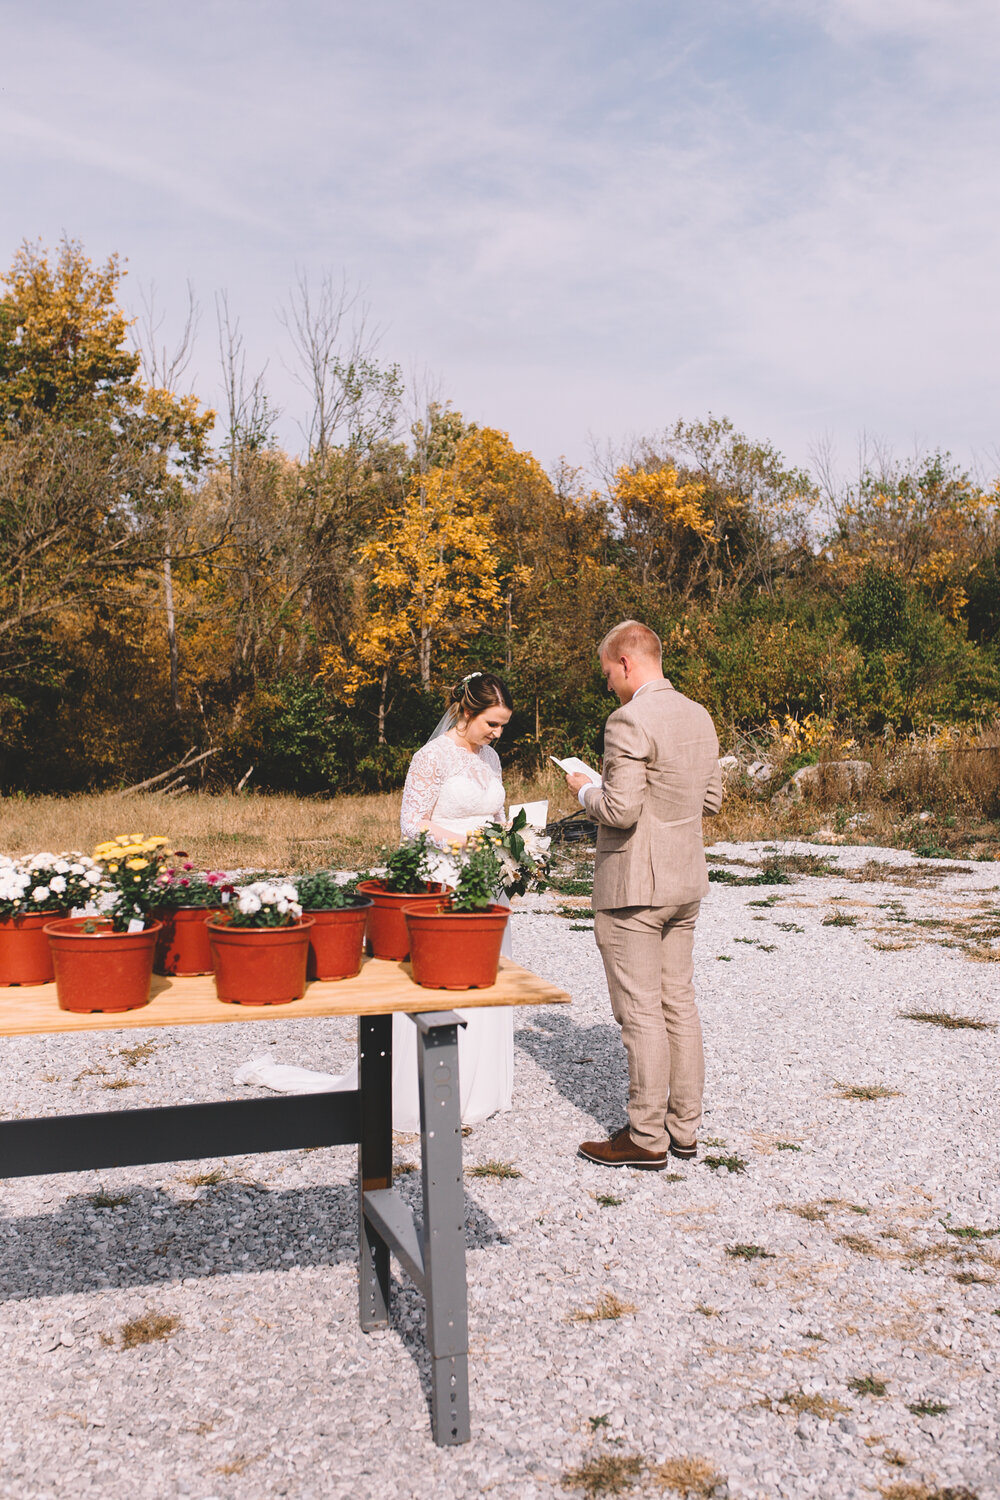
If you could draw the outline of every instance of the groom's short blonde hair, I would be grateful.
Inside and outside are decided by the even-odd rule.
[[[635,620],[626,620],[613,627],[601,642],[598,651],[599,658],[610,657],[614,659],[623,655],[642,658],[659,663],[662,659],[662,643],[658,635],[647,626]]]

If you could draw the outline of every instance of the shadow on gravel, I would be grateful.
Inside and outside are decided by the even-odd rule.
[[[181,1278],[202,1278],[358,1262],[357,1191],[355,1184],[311,1187],[278,1191],[233,1179],[216,1184],[201,1198],[181,1201],[159,1188],[133,1188],[125,1205],[111,1209],[95,1209],[90,1197],[70,1196],[57,1212],[0,1220],[0,1302],[150,1285]],[[466,1239],[469,1250],[507,1243],[494,1220],[466,1195]],[[398,1185],[409,1204],[420,1212],[419,1176],[410,1184]]]
[[[550,1075],[556,1087],[563,1096],[609,1131],[620,1126],[626,1112],[628,1093],[627,1063],[618,1025],[605,1023],[584,1027],[576,1025],[568,1015],[549,1012],[536,1022],[538,1029],[520,1028],[515,1034],[516,1044]]]

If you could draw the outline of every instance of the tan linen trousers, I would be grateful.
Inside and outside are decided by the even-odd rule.
[[[613,1015],[621,1027],[629,1068],[629,1124],[633,1142],[656,1154],[668,1150],[670,1136],[679,1146],[694,1146],[701,1115],[704,1084],[704,1056],[701,1025],[693,985],[693,937],[700,901],[669,907],[625,907],[595,912],[595,938],[605,966]]]

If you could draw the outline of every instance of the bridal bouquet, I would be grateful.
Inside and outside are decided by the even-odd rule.
[[[496,854],[499,870],[497,890],[510,897],[545,888],[550,868],[549,849],[551,840],[529,825],[523,807],[515,817],[504,822],[490,822],[484,825],[477,837]]]

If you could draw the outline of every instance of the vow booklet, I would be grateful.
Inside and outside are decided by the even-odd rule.
[[[514,819],[522,809],[525,813],[527,825],[535,829],[544,831],[547,823],[548,804],[547,799],[519,804],[511,804],[509,810],[510,819]]]
[[[577,757],[573,756],[562,759],[550,756],[551,761],[567,773],[584,773],[594,784],[600,784],[602,779],[600,773]]]

